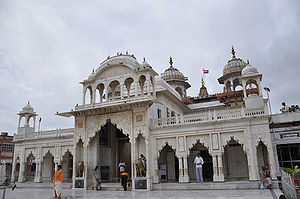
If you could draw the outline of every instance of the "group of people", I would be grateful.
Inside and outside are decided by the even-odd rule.
[[[55,198],[61,198],[62,188],[63,178],[64,176],[61,165],[58,165],[58,169],[54,176],[54,192]],[[265,166],[262,166],[261,169],[260,173],[260,177],[261,183],[260,188],[264,190],[265,186],[268,188],[272,188],[272,182],[269,169]],[[126,171],[126,163],[121,160],[118,165],[118,166],[120,173],[120,182],[125,192],[126,190],[127,192],[127,187],[128,181],[130,178],[129,174]],[[198,153],[194,160],[195,167],[196,169],[196,173],[197,183],[203,183],[203,177],[202,166],[204,163],[204,161],[200,153]],[[101,190],[101,172],[99,166],[96,166],[93,172],[93,178],[94,176],[96,190]],[[141,156],[141,160],[142,158],[144,164],[146,165],[146,160],[142,153]]]
[[[282,103],[282,108],[279,110],[283,113],[292,112],[300,112],[300,110],[299,105],[291,105],[290,107],[285,104],[287,103],[283,102]]]

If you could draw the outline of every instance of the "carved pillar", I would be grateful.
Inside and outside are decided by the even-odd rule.
[[[24,175],[25,167],[25,163],[22,159],[22,161],[20,161],[20,166],[19,173],[18,182],[23,182],[24,180]]]
[[[150,74],[148,73],[146,77],[147,87],[147,95],[150,96],[151,95],[150,82]]]
[[[134,79],[135,93],[135,97],[139,96],[138,95],[138,79],[136,78]]]
[[[121,99],[124,99],[124,85],[122,82],[120,85],[120,91]]]
[[[36,162],[36,170],[35,175],[34,182],[40,182],[41,170],[41,161],[37,161],[39,162]]]
[[[92,92],[92,103],[93,105],[96,101],[96,89],[93,89]]]
[[[218,161],[217,163],[218,159],[217,161],[217,155],[213,154],[212,156],[213,168],[213,180],[214,182],[219,181],[218,170]]]
[[[184,182],[184,174],[183,163],[182,159],[184,159],[180,156],[178,157],[179,165],[179,182]]]
[[[146,171],[146,177],[150,177],[150,158],[149,143],[149,139],[147,138],[145,139],[146,149],[146,168],[147,166]]]
[[[14,182],[15,178],[16,162],[15,156],[13,159],[12,171],[11,176],[11,182]]]
[[[84,177],[84,189],[87,189],[88,188],[87,183],[88,176],[87,173],[87,165],[88,157],[87,159],[88,155],[88,151],[87,147],[88,147],[86,142],[84,144],[84,175],[83,173]],[[85,140],[87,140],[86,138]]]
[[[218,167],[219,181],[224,181],[224,172],[223,165],[222,154],[218,154],[217,159],[218,163]]]
[[[183,157],[183,171],[184,175],[183,179],[184,177],[183,181],[185,182],[189,182],[189,177],[188,168],[188,164],[187,155],[186,155],[184,156]]]
[[[158,157],[157,154],[154,158],[154,172],[155,170],[154,179],[154,183],[159,183],[158,168],[158,159],[157,161]]]
[[[105,102],[108,102],[108,88],[109,88],[107,84],[105,84],[104,88],[105,86],[105,95],[104,93]]]
[[[85,103],[86,91],[86,90],[87,89],[83,88],[83,92],[82,105],[85,105],[86,101]]]

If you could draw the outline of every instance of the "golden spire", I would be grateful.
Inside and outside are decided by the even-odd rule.
[[[202,76],[201,78],[202,88],[204,85],[204,80]]]
[[[233,45],[232,46],[232,51],[231,52],[233,56],[234,59],[235,57],[235,51]]]
[[[173,61],[172,62],[172,57],[170,55],[170,62],[169,60],[170,66],[171,67],[172,67]]]

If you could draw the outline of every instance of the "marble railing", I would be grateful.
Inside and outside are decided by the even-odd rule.
[[[15,142],[17,140],[29,139],[52,138],[63,136],[74,136],[74,128],[69,128],[67,129],[60,129],[52,130],[37,132],[25,133],[25,137],[23,133],[19,134],[15,134],[14,137]]]
[[[262,108],[250,109],[239,108],[237,109],[220,110],[216,110],[201,112],[196,114],[180,115],[172,117],[155,119],[151,119],[150,122],[150,128],[159,128],[167,126],[173,126],[187,124],[198,123],[209,122],[227,120],[244,118],[258,116],[263,116],[268,114],[263,106]]]

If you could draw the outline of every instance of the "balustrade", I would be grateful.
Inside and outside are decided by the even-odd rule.
[[[182,125],[186,124],[199,123],[206,122],[219,121],[226,120],[243,118],[247,117],[260,116],[266,115],[264,108],[263,106],[262,108],[250,109],[246,109],[242,108],[225,110],[217,110],[201,112],[202,113],[184,115],[181,120],[176,119],[176,117],[161,118],[157,119],[152,119],[150,120],[151,128],[158,128],[166,126]]]

